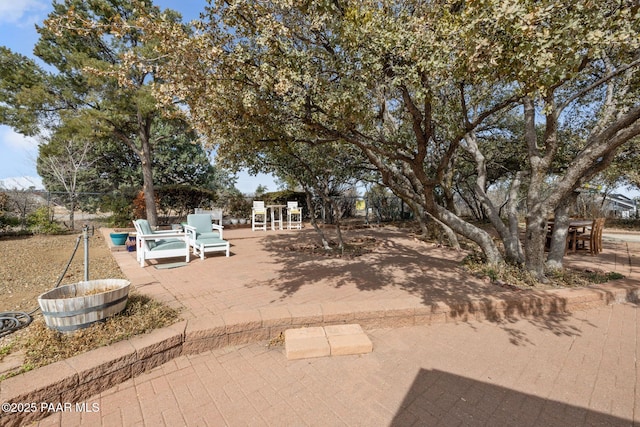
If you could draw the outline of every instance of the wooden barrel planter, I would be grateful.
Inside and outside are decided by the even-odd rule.
[[[47,326],[52,329],[62,332],[70,332],[88,327],[95,322],[117,314],[125,308],[129,294],[130,282],[122,279],[102,279],[61,286],[39,295],[38,301]]]

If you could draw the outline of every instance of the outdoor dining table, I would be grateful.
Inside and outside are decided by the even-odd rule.
[[[275,231],[277,223],[279,230],[283,230],[283,209],[286,208],[286,205],[266,205],[267,210],[270,210],[271,224],[271,229]],[[276,219],[275,212],[278,209],[278,215]]]
[[[592,225],[593,224],[593,220],[571,220],[569,224],[569,229],[575,231],[576,231],[581,228],[582,228],[582,232],[584,232],[586,227],[588,227]]]

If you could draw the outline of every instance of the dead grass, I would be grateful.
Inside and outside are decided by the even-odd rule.
[[[168,307],[143,295],[131,292],[127,305],[122,312],[104,321],[96,323],[89,327],[70,334],[63,334],[48,328],[45,324],[42,317],[35,319],[29,327],[0,349],[0,361],[7,354],[14,352],[22,352],[24,356],[24,362],[21,367],[1,376],[0,380],[86,352],[90,350],[146,333],[154,329],[165,327],[179,320],[179,313],[175,310]]]
[[[37,315],[29,326],[0,338],[0,361],[11,359],[0,371],[0,380],[103,346],[170,325],[179,319],[178,313],[164,305],[132,290],[126,308],[119,314],[103,322],[97,323],[86,329],[65,335],[47,328],[41,316]],[[82,280],[84,269],[81,246],[77,252],[73,250],[79,243],[77,234],[51,236],[43,235],[0,238],[0,253],[11,253],[0,265],[0,293],[3,297],[0,302],[0,311],[22,311],[28,313],[37,312],[37,297],[44,292],[51,290],[60,279],[60,285],[76,283]],[[125,278],[100,232],[90,237],[90,278]],[[61,274],[74,252],[75,256],[62,278]]]

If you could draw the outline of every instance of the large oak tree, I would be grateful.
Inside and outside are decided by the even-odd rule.
[[[213,1],[207,12],[208,19],[189,34],[165,16],[150,15],[138,23],[148,35],[165,40],[155,46],[162,84],[157,86],[157,95],[167,106],[178,100],[185,102],[188,119],[217,146],[219,155],[237,151],[240,144],[249,157],[264,141],[287,140],[320,144],[338,141],[358,147],[380,173],[390,190],[479,245],[490,263],[519,262],[543,280],[545,263],[544,248],[547,217],[555,212],[560,223],[566,220],[566,203],[578,187],[609,165],[619,147],[640,135],[640,38],[640,10],[635,1],[578,0],[570,4],[549,0],[415,1],[332,1],[300,2],[288,0],[250,1]],[[501,241],[503,252],[488,232],[461,218],[447,201],[459,159],[471,159],[475,169],[474,192]],[[489,196],[487,149],[494,149],[491,139],[499,134],[508,151],[522,154],[521,169],[506,171],[502,179],[509,184],[508,199],[497,205]],[[519,238],[517,204],[521,196],[526,202],[526,228],[523,241]],[[502,125],[509,114],[521,125],[513,132]],[[131,57],[130,65],[145,68],[154,63]],[[557,266],[563,257],[553,250],[549,264]],[[562,228],[557,227],[556,245],[563,243]]]

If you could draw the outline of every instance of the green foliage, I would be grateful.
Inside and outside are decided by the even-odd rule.
[[[258,185],[254,193],[254,194],[256,198],[260,198],[264,196],[268,191],[268,189],[265,185],[259,184],[261,185]]]
[[[592,271],[588,270],[584,271],[564,270],[555,270],[549,273],[550,279],[565,286],[575,287],[606,283],[610,281],[623,279],[625,276],[617,272]]]
[[[108,222],[109,226],[114,227],[128,227],[132,226],[132,222],[135,218],[133,212],[133,202],[136,193],[132,191],[125,193],[114,193],[103,197],[101,204],[101,209],[105,212],[111,212]]]
[[[378,221],[389,221],[401,219],[407,219],[411,217],[412,213],[407,205],[402,202],[401,200],[385,187],[380,185],[373,185],[366,191],[365,196],[368,208],[372,209],[374,214]]]
[[[250,201],[243,195],[239,193],[235,193],[229,197],[225,210],[228,212],[231,217],[240,219],[244,218],[246,219],[250,218],[251,214],[252,205]]]
[[[9,228],[19,227],[21,222],[19,218],[15,216],[9,215],[5,213],[1,214],[0,215],[0,231],[3,231]]]
[[[306,206],[306,193],[287,189],[273,192],[268,192],[263,194],[260,200],[264,200],[268,204],[285,204],[289,201],[297,201],[300,206]]]
[[[482,252],[477,250],[476,248],[472,248],[468,255],[462,260],[462,264],[465,265],[474,265],[485,264],[487,261],[486,257]]]
[[[207,153],[201,144],[196,142],[195,134],[189,131],[181,121],[158,119],[154,123],[154,128],[160,136],[154,147],[153,176],[157,186],[171,192],[170,196],[171,200],[161,201],[160,208],[184,211],[185,207],[193,207],[193,202],[176,199],[176,192],[171,188],[201,188],[205,191],[215,191],[232,184],[228,172],[212,165]],[[124,191],[128,188],[139,188],[143,187],[142,170],[137,154],[128,147],[116,142],[109,138],[103,138],[93,143],[83,165],[78,165],[75,184],[78,192],[101,192]],[[59,179],[60,175],[54,175],[50,167],[45,166],[54,159],[64,157],[67,165],[73,164],[68,157],[69,151],[65,142],[59,138],[51,138],[48,143],[40,146],[40,155],[38,159],[38,169],[45,185],[51,191],[66,191],[71,187]],[[77,201],[82,209],[95,209],[94,200],[82,199]],[[198,196],[193,195],[187,197],[198,199],[212,199],[212,194]]]
[[[14,345],[14,343],[10,343],[1,347],[0,348],[0,362],[3,360],[6,355],[10,354],[12,349]]]
[[[4,192],[0,192],[0,231],[3,231],[9,228],[18,227],[20,224],[20,219],[13,215],[9,213],[10,198],[8,194]]]
[[[180,218],[185,218],[187,213],[193,212],[196,207],[210,204],[216,202],[216,193],[211,190],[188,185],[166,185],[168,186],[157,187],[157,191],[158,203],[160,208],[166,216],[174,215]]]
[[[50,95],[45,88],[52,82],[49,77],[34,61],[3,46],[0,46],[0,97],[3,101],[0,105],[0,123],[10,126],[25,135],[36,135],[39,129],[39,121],[47,115],[43,110],[43,104],[50,99]]]
[[[499,276],[499,272],[492,268],[488,268],[485,270],[485,274],[493,281],[497,280]]]
[[[625,278],[625,276],[617,272],[613,272],[601,273],[593,272],[595,273],[589,273],[588,277],[591,282],[596,283],[605,283],[614,280],[620,280]]]
[[[65,232],[65,229],[53,220],[53,209],[43,206],[38,208],[33,212],[28,215],[27,219],[28,229],[35,234],[59,234]]]
[[[53,10],[41,26],[37,26],[40,38],[33,51],[53,72],[45,71],[32,61],[3,48],[0,52],[0,94],[3,100],[0,110],[0,121],[27,135],[39,132],[58,141],[50,141],[40,152],[39,165],[46,187],[49,191],[81,192],[111,191],[123,186],[135,186],[142,181],[149,196],[147,209],[151,222],[155,223],[154,187],[152,154],[154,146],[169,137],[175,140],[193,137],[184,126],[163,126],[172,119],[164,119],[163,112],[169,116],[175,107],[158,108],[151,92],[154,76],[153,67],[145,69],[128,67],[122,60],[126,51],[137,58],[155,57],[153,40],[143,41],[139,28],[114,28],[115,24],[127,25],[145,13],[158,13],[159,9],[149,0],[132,2],[119,0],[97,1],[68,0],[53,3]],[[89,164],[80,166],[73,190],[50,170],[46,170],[46,159],[60,156],[59,146],[73,139],[91,142],[93,147]],[[159,164],[159,168],[170,175],[174,171],[186,174],[192,178],[202,172],[194,170],[184,158],[179,158],[172,164]],[[169,11],[170,22],[177,22],[180,16]],[[203,163],[194,156],[186,155],[197,166]],[[172,183],[176,180],[164,181],[161,174],[160,183]]]
[[[480,252],[473,250],[463,261],[464,268],[478,277],[483,278],[487,278],[492,282],[508,288],[518,288],[529,289],[540,284],[537,280],[529,271],[524,271],[519,266],[506,264],[496,265],[488,264],[485,257]],[[547,271],[548,285],[556,287],[580,287],[609,282],[609,281],[622,279],[626,276],[616,272],[607,272],[581,271],[566,269],[554,269]]]
[[[637,167],[640,162],[640,140],[636,138],[622,148],[614,160],[611,168],[607,169],[604,174],[604,180],[610,188],[626,185],[636,189],[640,189],[640,168]]]

